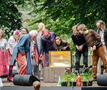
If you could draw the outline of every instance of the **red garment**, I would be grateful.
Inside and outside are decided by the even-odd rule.
[[[7,64],[7,60],[6,53],[1,51],[0,49],[0,76],[8,74]]]
[[[35,56],[34,56],[36,64],[37,65],[38,65],[39,57],[38,53],[36,48],[34,47]],[[45,53],[42,57],[43,68],[44,66],[45,68]]]
[[[6,54],[7,58],[6,56],[7,60],[7,65],[9,65],[11,60],[12,55],[11,55],[9,50],[6,50]]]
[[[27,60],[24,60],[23,56],[19,51],[18,53],[18,57],[17,55],[16,61],[18,61],[20,65],[19,72],[18,74],[23,75],[25,75],[27,71]]]

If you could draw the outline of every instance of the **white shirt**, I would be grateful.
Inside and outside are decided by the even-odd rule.
[[[8,41],[7,49],[9,49],[11,55],[12,55],[14,48],[15,47],[17,43],[14,38],[15,37],[11,36]]]
[[[104,30],[100,30],[99,32],[99,36],[100,34],[102,44],[105,45],[104,38]]]

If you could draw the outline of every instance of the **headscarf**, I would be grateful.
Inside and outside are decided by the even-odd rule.
[[[43,36],[45,37],[50,34],[49,30],[47,29],[43,31]]]

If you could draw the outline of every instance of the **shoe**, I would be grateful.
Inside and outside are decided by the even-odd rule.
[[[8,76],[7,79],[9,82],[13,82],[13,77],[12,76]]]
[[[43,77],[40,77],[40,80],[43,80]]]
[[[75,72],[76,77],[77,76],[79,75],[79,71],[77,69]]]

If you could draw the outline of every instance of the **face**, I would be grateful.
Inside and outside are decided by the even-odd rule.
[[[96,25],[99,30],[101,27],[100,22],[97,22]]]
[[[79,33],[83,34],[83,30],[79,30]]]
[[[27,34],[27,33],[26,29],[22,29],[21,33],[23,34]]]
[[[105,25],[101,24],[101,30],[105,30]]]
[[[78,30],[74,29],[76,30],[73,30],[74,35],[77,35],[79,33]]]
[[[56,39],[56,44],[59,45],[61,44],[61,40],[60,39]]]
[[[50,36],[50,34],[49,34],[44,37],[48,39]]]
[[[85,30],[85,32],[84,30],[82,34],[87,34],[88,32],[88,30]]]
[[[14,38],[17,40],[15,41],[19,40],[20,36],[20,34],[16,35],[14,35]]]

